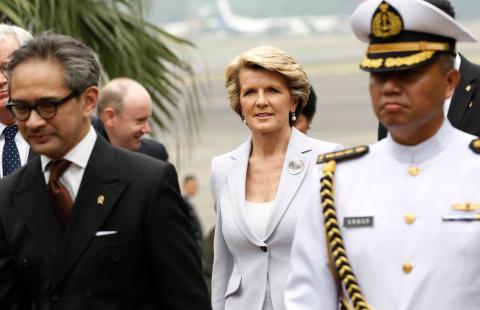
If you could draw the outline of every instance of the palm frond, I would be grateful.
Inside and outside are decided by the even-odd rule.
[[[150,92],[155,106],[153,120],[160,128],[168,130],[169,123],[174,122],[175,111],[186,110],[186,132],[191,135],[195,134],[201,112],[201,91],[195,82],[193,69],[189,63],[178,55],[173,48],[194,48],[193,44],[186,40],[169,34],[143,18],[141,1],[129,0],[1,0],[0,5],[0,22],[9,22],[25,28],[35,34],[48,30],[73,36],[81,40],[92,48],[96,53],[106,76],[112,78],[123,76],[132,78],[143,84]]]

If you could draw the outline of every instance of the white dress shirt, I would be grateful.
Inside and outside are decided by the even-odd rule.
[[[86,167],[96,141],[97,135],[93,127],[91,125],[89,131],[85,137],[62,158],[68,160],[72,163],[60,178],[60,182],[64,185],[71,195],[73,203],[75,201],[83,176]],[[50,172],[47,167],[49,163],[54,160],[44,155],[41,155],[42,170],[47,184],[49,179]]]
[[[373,309],[416,310],[434,309],[439,310],[478,310],[480,303],[480,241],[480,208],[480,155],[473,152],[468,146],[475,136],[456,130],[447,120],[433,137],[415,146],[402,146],[393,141],[390,136],[372,145],[368,154],[356,159],[338,163],[335,175],[334,193],[339,222],[348,256],[366,300]],[[304,208],[298,219],[292,250],[291,262],[292,268],[286,293],[286,304],[288,310],[337,310],[337,286],[328,267],[328,263],[322,209],[319,203],[318,208]],[[364,216],[373,217],[373,225],[366,227],[345,227],[344,219]],[[472,210],[458,211],[455,206],[473,204]],[[464,220],[446,221],[446,217],[464,217]],[[477,220],[465,220],[469,217],[477,216]]]
[[[28,159],[28,156],[30,148],[29,144],[26,141],[20,133],[19,131],[18,131],[15,137],[15,143],[17,147],[19,154],[20,158],[21,166],[25,165]],[[2,165],[3,167],[2,156],[3,148],[5,144],[5,138],[3,134],[3,131],[7,126],[1,123],[0,122],[0,177],[4,178],[3,177],[3,169],[1,169]]]

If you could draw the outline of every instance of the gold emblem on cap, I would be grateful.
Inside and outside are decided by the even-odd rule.
[[[391,8],[389,4],[383,1],[379,6],[379,12],[375,14],[372,20],[372,33],[375,37],[380,38],[388,38],[399,34],[402,30],[402,21],[400,16],[390,9]]]
[[[105,200],[105,196],[103,195],[99,195],[97,198],[97,204],[99,205],[103,205]]]
[[[466,211],[466,212],[478,210],[480,209],[480,204],[470,203],[463,203],[461,204],[456,204],[452,205],[452,209],[458,211]]]

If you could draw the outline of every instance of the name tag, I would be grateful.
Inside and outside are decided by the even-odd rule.
[[[362,216],[360,217],[345,217],[344,219],[343,226],[347,228],[352,228],[369,227],[373,227],[374,221],[374,217],[372,216]]]
[[[475,221],[480,221],[480,214],[476,213],[477,214],[446,214],[442,216],[442,220],[445,221],[468,221],[466,222]]]

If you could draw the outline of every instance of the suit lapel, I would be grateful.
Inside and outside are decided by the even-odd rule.
[[[58,285],[74,266],[86,249],[89,243],[94,237],[96,233],[114,206],[116,202],[127,186],[127,182],[118,179],[116,168],[117,163],[115,159],[114,149],[108,143],[102,139],[97,138],[97,140],[84,173],[77,197],[75,201],[71,218],[66,230],[57,270],[54,281],[53,290]]]
[[[27,156],[27,161],[29,161],[38,156],[38,154],[36,154],[29,146],[28,158]]]
[[[12,193],[14,208],[17,210],[31,234],[53,259],[57,259],[60,252],[63,239],[63,230],[56,217],[50,205],[47,194],[47,190],[45,180],[43,175],[39,156],[37,156],[29,166],[25,167],[26,171],[20,182],[21,186]]]
[[[232,160],[235,160],[227,174],[227,179],[231,202],[232,212],[234,212],[234,216],[237,224],[240,230],[249,241],[259,246],[263,246],[265,245],[251,229],[246,219],[245,204],[245,190],[246,174],[248,166],[248,161],[251,148],[251,137],[249,140],[232,153]]]
[[[450,121],[455,128],[461,128],[462,122],[469,107],[476,90],[477,85],[475,72],[472,71],[473,65],[466,59],[460,55],[461,59],[461,63],[460,68],[461,77],[460,81],[455,90],[452,98],[447,116]]]
[[[265,240],[267,240],[272,234],[286,211],[290,205],[302,182],[307,172],[310,163],[307,157],[302,154],[313,150],[306,141],[303,141],[305,137],[300,132],[293,127],[284,162],[279,186],[277,192],[274,208],[270,217],[266,232]],[[297,169],[297,171],[302,170],[296,174],[289,170],[289,164],[294,163],[303,163],[303,169]]]

